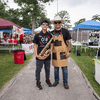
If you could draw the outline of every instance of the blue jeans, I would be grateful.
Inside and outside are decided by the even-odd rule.
[[[63,84],[67,84],[68,82],[68,71],[67,66],[65,67],[61,67],[62,69],[63,80]],[[59,67],[54,67],[54,74],[55,82],[59,82]]]

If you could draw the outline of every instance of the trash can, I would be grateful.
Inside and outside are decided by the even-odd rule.
[[[25,51],[21,49],[22,50],[13,50],[12,52],[14,55],[14,63],[17,64],[23,64],[24,62],[24,55]]]

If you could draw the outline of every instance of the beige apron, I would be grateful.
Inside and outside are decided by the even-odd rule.
[[[53,35],[54,47],[53,46],[52,57],[52,65],[56,67],[64,67],[68,66],[68,58],[66,58],[67,48],[67,47],[64,41],[63,36],[62,34],[58,36]]]

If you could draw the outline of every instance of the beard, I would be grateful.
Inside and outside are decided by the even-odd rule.
[[[60,29],[62,27],[60,26],[56,26],[56,29]]]

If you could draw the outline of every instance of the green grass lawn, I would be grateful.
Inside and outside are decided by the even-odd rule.
[[[96,55],[96,51],[95,49],[92,53],[92,56],[88,55],[90,54],[89,48],[87,48],[87,52],[85,53],[83,50],[82,53],[79,47],[78,49],[80,52],[81,56],[76,56],[75,54],[75,50],[76,49],[72,48],[71,56],[78,65],[84,74],[87,78],[90,83],[98,95],[100,96],[100,87],[99,83],[96,82],[94,76],[94,71],[95,65],[93,64],[93,60],[95,57],[94,56]]]
[[[17,64],[14,64],[14,60],[13,53],[9,53],[9,51],[0,51],[0,89],[11,79],[27,64],[31,58],[32,58],[33,54],[29,55],[26,55],[27,60],[23,63],[25,64],[19,64],[21,65]],[[83,51],[81,52],[80,48],[78,48],[79,52],[80,50],[81,56],[76,56],[75,54],[75,50],[73,47],[71,51],[71,56],[75,61],[78,65],[87,78],[90,83],[98,95],[100,96],[100,86],[95,80],[94,75],[94,71],[95,65],[93,63],[94,56],[96,55],[96,51],[95,49],[92,53],[92,56],[88,55],[90,54],[89,48],[87,48],[87,52],[86,53]]]
[[[27,63],[28,65],[29,60],[32,58],[33,54],[29,55],[26,55],[26,59],[27,58],[24,62],[23,64],[14,64],[14,57],[12,52],[9,53],[9,51],[3,51],[5,50],[1,51],[0,52],[0,89],[11,79],[23,68]]]

